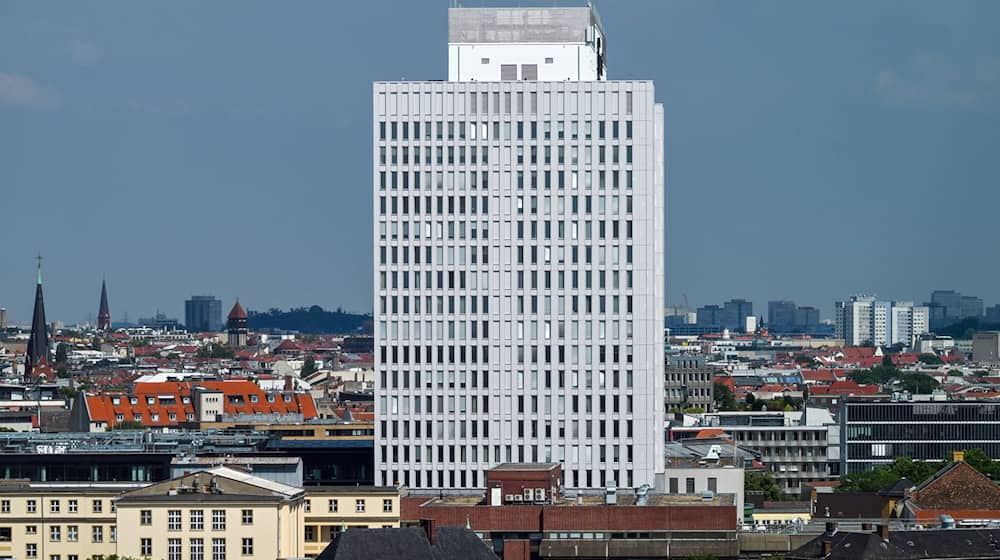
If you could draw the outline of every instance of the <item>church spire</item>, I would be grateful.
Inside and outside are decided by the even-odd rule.
[[[98,316],[98,329],[104,331],[110,330],[111,326],[111,317],[110,313],[106,286],[106,282],[102,280],[102,286],[99,311]]]
[[[37,259],[38,263],[38,274],[32,323],[25,361],[25,377],[29,379],[43,377],[48,378],[52,372],[48,363],[49,343],[43,296],[41,268],[42,257],[39,255]]]

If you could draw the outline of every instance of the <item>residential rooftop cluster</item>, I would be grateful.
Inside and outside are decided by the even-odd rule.
[[[102,283],[96,324],[69,327],[47,321],[40,262],[31,325],[11,326],[0,310],[0,559],[88,560],[113,556],[177,560],[414,558],[427,560],[736,557],[948,559],[1000,558],[1000,331],[1000,308],[954,291],[935,291],[924,305],[860,294],[836,303],[834,317],[823,321],[818,308],[783,300],[769,302],[766,321],[745,298],[691,309],[664,306],[664,111],[650,80],[609,80],[606,35],[601,19],[589,1],[585,7],[450,8],[447,81],[374,82],[372,89],[373,313],[339,334],[301,334],[253,324],[257,315],[235,300],[223,321],[221,300],[202,294],[186,300],[184,324],[160,312],[135,324],[111,322],[112,286]]]

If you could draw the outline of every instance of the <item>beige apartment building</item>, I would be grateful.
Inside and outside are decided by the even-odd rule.
[[[304,550],[306,555],[312,557],[318,555],[333,539],[338,532],[354,527],[367,528],[376,528],[399,527],[400,513],[400,490],[395,487],[378,487],[368,486],[354,487],[321,486],[306,488],[304,536]]]
[[[303,536],[304,493],[302,489],[278,483],[225,467],[217,467],[151,485],[123,496],[117,500],[117,524],[128,529],[119,533],[117,552],[121,556],[175,560],[227,560],[232,558],[269,560],[303,558]]]
[[[138,484],[106,483],[52,483],[17,480],[0,480],[0,560],[23,559],[64,560],[87,560],[94,557],[114,554],[117,550],[117,523],[114,499],[124,492],[139,488]]]

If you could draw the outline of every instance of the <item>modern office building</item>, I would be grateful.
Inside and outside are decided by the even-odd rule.
[[[376,397],[376,485],[402,484],[415,489],[478,489],[484,485],[486,469],[504,462],[563,462],[567,488],[663,486],[663,112],[650,81],[606,81],[604,32],[595,10],[584,8],[454,8],[449,10],[449,81],[376,82],[373,89],[374,279]]]
[[[889,465],[897,456],[926,461],[940,461],[957,451],[978,448],[994,458],[1000,458],[1000,401],[985,401],[881,400],[863,400],[848,398],[843,403],[839,416],[842,447],[840,455],[841,471],[845,473],[864,471],[880,465]]]
[[[760,459],[770,471],[780,488],[787,494],[799,494],[802,483],[836,480],[839,474],[839,429],[831,414],[826,409],[809,407],[805,412],[718,412],[699,415],[696,425],[671,426],[668,437],[672,441],[683,441],[704,436],[706,431],[723,432],[734,438],[737,445],[760,452]]]
[[[704,355],[674,355],[666,357],[665,372],[665,405],[668,410],[672,408],[687,408],[692,407],[699,408],[704,412],[711,412],[714,400],[712,375],[714,371],[712,367],[706,365]]]
[[[984,303],[982,298],[964,295],[954,290],[936,290],[931,293],[931,301],[925,304],[930,309],[931,327],[936,328],[945,327],[967,318],[981,318],[984,313]]]
[[[972,357],[974,362],[983,363],[1000,363],[1000,332],[994,331],[988,331],[986,332],[979,332],[974,335]]]
[[[1000,304],[996,304],[985,309],[985,321],[989,323],[1000,323]],[[0,328],[3,328],[1,324]]]
[[[222,328],[222,301],[212,296],[193,296],[185,302],[185,325],[188,331],[195,332],[219,332]]]
[[[709,329],[722,330],[723,311],[721,307],[713,304],[702,306],[697,308],[696,313],[696,325],[702,328]]]
[[[773,332],[783,332],[792,330],[794,328],[796,308],[795,302],[783,300],[779,301],[768,301],[768,316],[767,327]]]
[[[734,332],[745,332],[747,323],[746,318],[753,316],[753,309],[752,302],[742,299],[733,299],[728,301],[724,302],[722,312],[722,326],[727,329]]]

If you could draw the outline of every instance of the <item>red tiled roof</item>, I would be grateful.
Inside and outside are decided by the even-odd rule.
[[[841,396],[854,394],[859,395],[868,395],[879,394],[880,388],[876,385],[860,385],[854,381],[847,380],[843,381],[838,381],[826,386],[814,386],[810,388],[810,395],[839,395]]]
[[[846,377],[845,371],[842,369],[805,369],[801,372],[804,380],[817,382],[832,383],[837,381]]]
[[[224,396],[223,411],[229,414],[249,413],[270,414],[302,414],[303,418],[310,419],[318,416],[315,404],[310,394],[266,393],[253,382],[242,380],[226,380],[222,381],[182,382],[144,382],[135,384],[131,395],[88,395],[86,399],[92,421],[103,421],[110,425],[117,423],[116,416],[120,414],[124,420],[134,420],[137,416],[143,425],[152,427],[173,426],[187,420],[187,415],[195,412],[190,396],[195,388],[221,392]],[[119,397],[118,404],[114,404],[114,396]],[[168,398],[168,402],[161,401],[161,397]],[[176,415],[171,420],[170,414]]]
[[[237,300],[233,307],[228,315],[228,319],[232,320],[237,319],[247,319],[248,317],[245,311],[241,305],[238,300]]]

